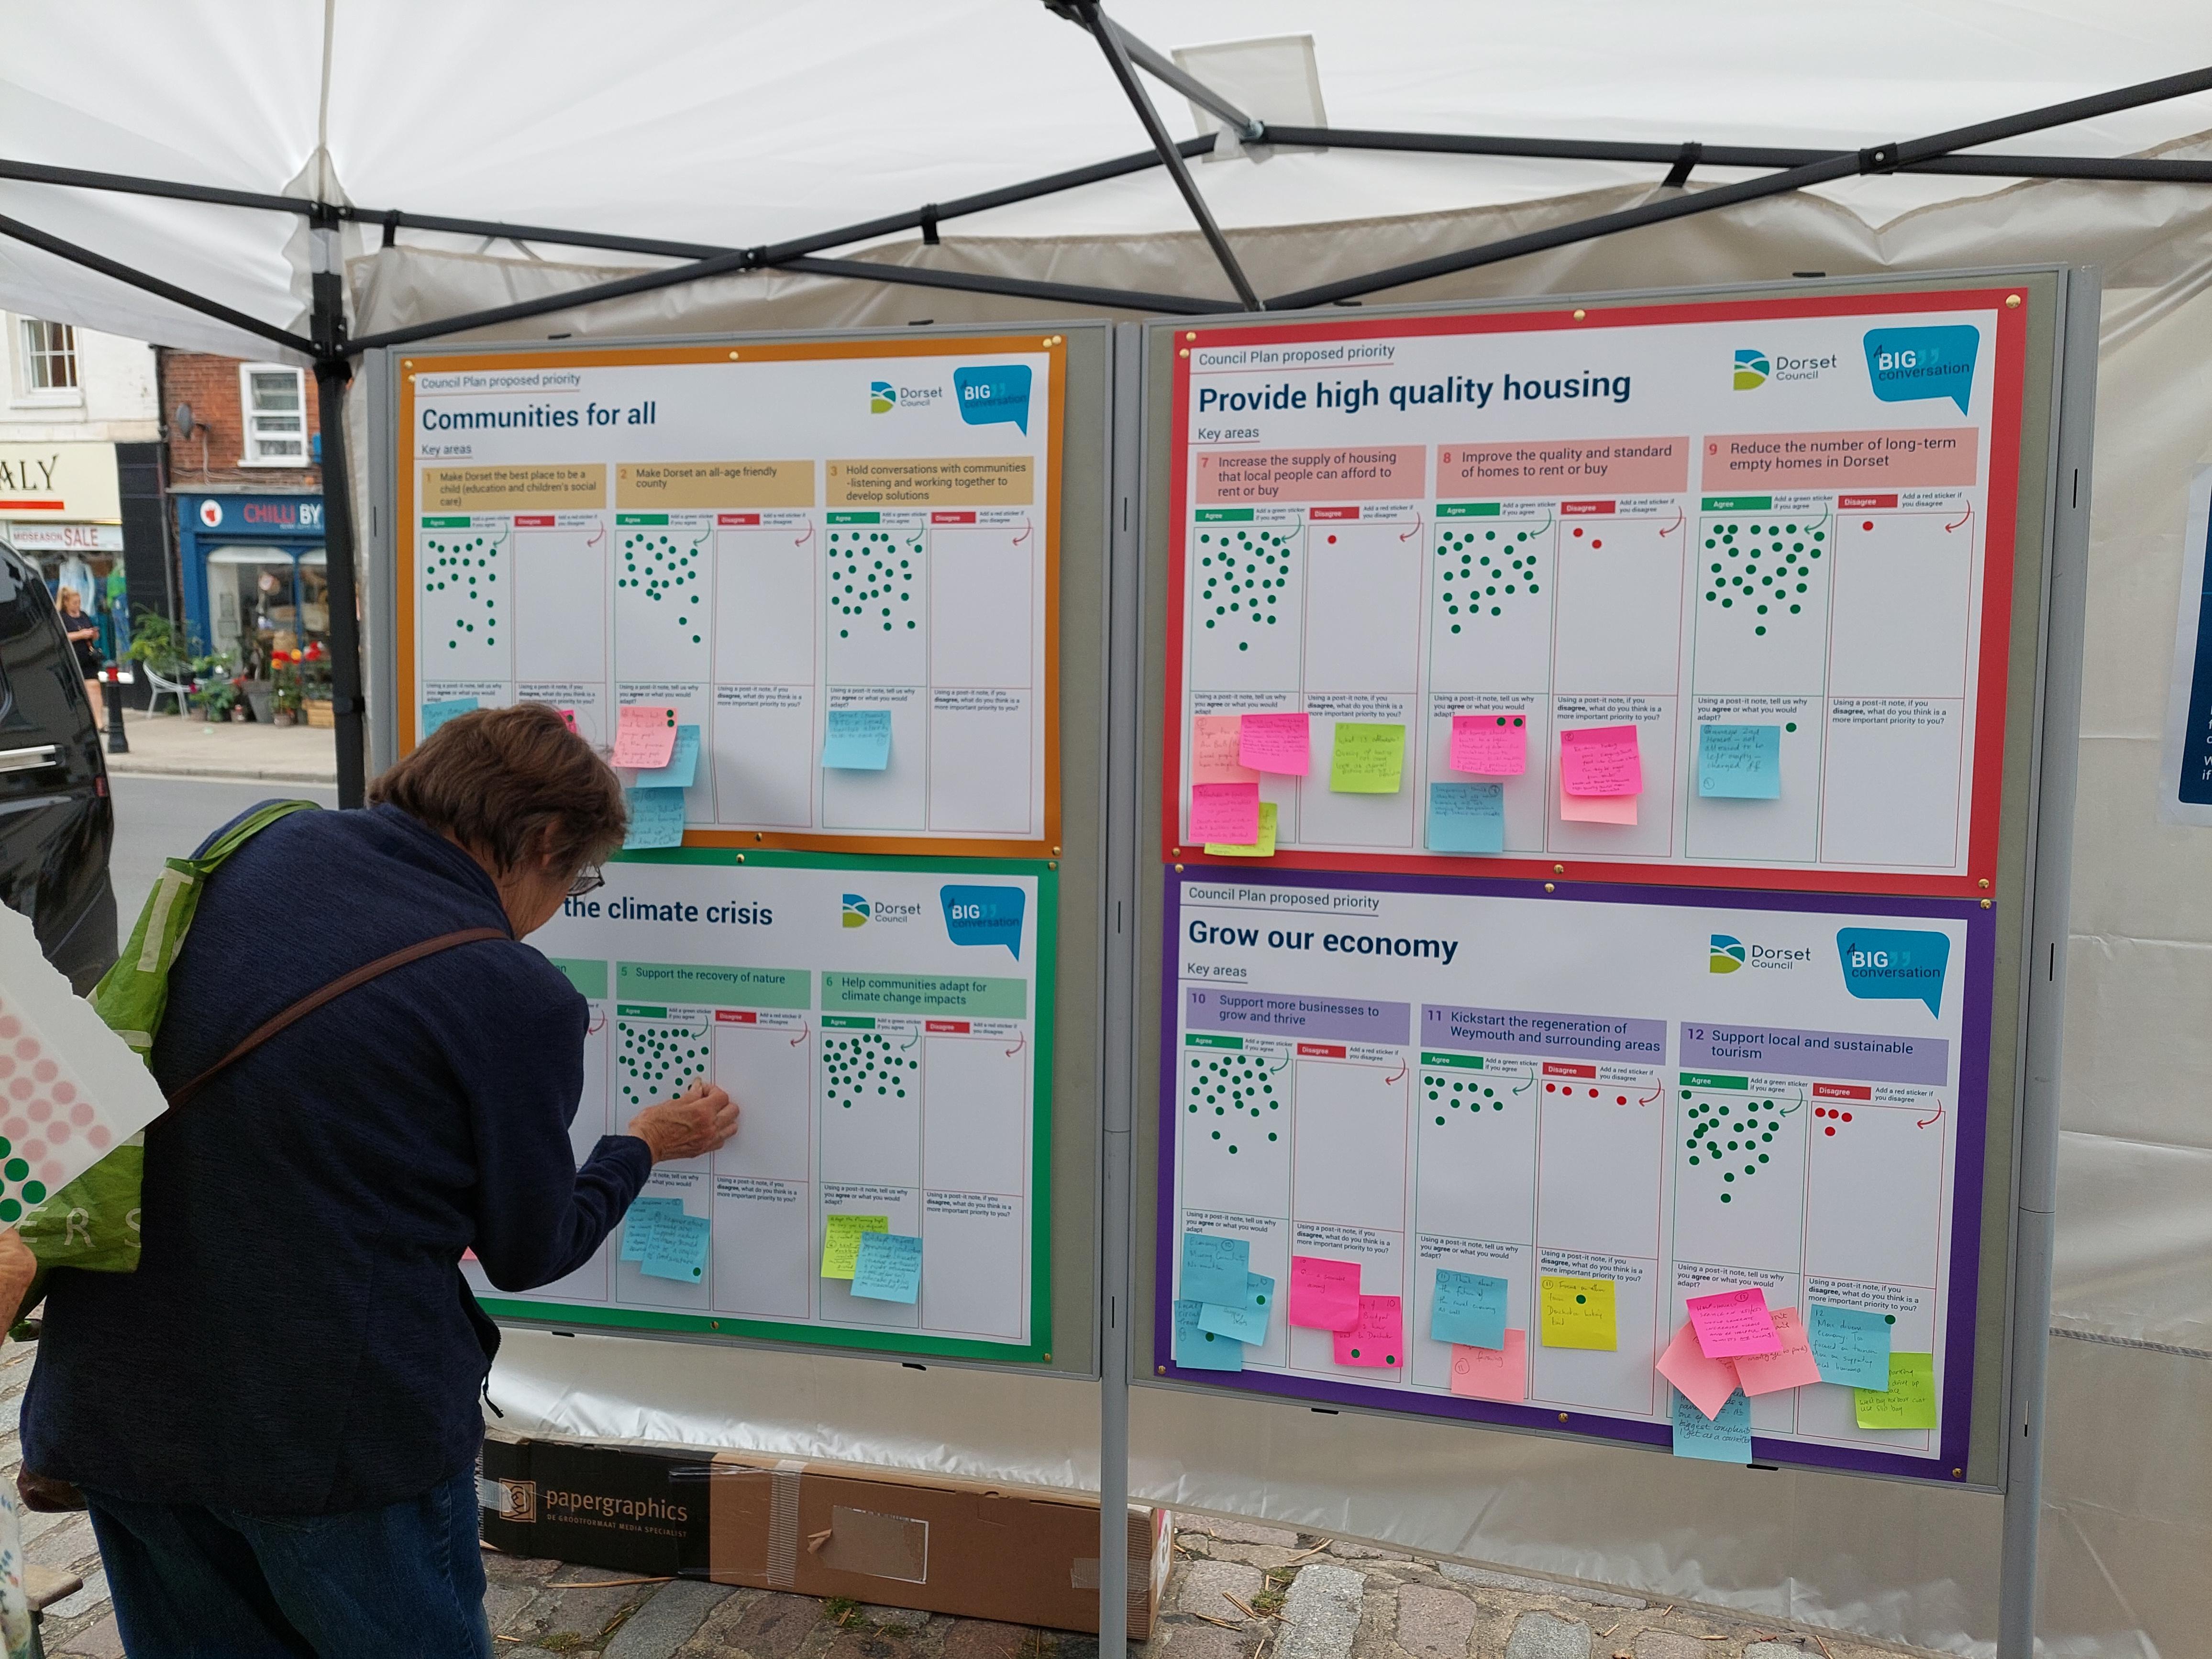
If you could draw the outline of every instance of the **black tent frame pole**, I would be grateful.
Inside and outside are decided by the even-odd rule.
[[[1912,140],[1839,155],[1775,173],[1524,234],[1273,297],[1268,308],[1286,310],[1320,305],[1401,286],[1647,225],[1692,216],[1863,173],[1886,173],[1964,149],[2212,88],[2212,69],[2209,67]]]
[[[1210,298],[1109,289],[818,256],[818,251],[918,228],[931,235],[939,222],[1165,165],[1246,310],[1289,310],[1329,303],[1860,174],[1905,171],[2195,184],[2212,183],[2212,161],[1959,155],[1954,152],[2212,88],[2209,67],[1911,140],[1851,152],[1601,143],[1261,125],[1246,141],[1358,149],[1666,163],[1678,188],[1695,165],[1774,169],[1767,176],[1712,187],[1260,301],[1192,180],[1185,159],[1212,150],[1213,137],[1173,141],[1137,78],[1121,33],[1093,0],[1070,0],[1059,9],[1092,33],[1148,133],[1155,149],[791,241],[743,250],[356,207],[0,159],[0,178],[69,188],[112,191],[309,217],[315,252],[308,338],[3,215],[0,234],[299,353],[315,363],[320,423],[340,804],[357,806],[365,794],[365,733],[358,608],[358,575],[344,401],[353,357],[364,351],[554,313],[733,272],[771,270],[1175,314],[1230,314],[1231,307]],[[340,240],[347,222],[382,222],[387,246],[396,227],[620,250],[688,260],[665,270],[353,340],[346,337]]]
[[[1204,200],[1174,139],[1168,132],[1132,66],[1121,34],[1094,0],[1078,0],[1077,11],[1095,39],[1215,257],[1246,310],[1255,311],[1265,308]]]

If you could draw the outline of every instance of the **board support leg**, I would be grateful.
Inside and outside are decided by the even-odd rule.
[[[1999,1612],[1998,1659],[2033,1659],[2035,1640],[2046,1373],[2050,1339],[2063,1037],[2088,550],[2092,446],[2101,292],[2095,272],[2077,269],[2065,274],[2050,558],[2045,589],[2043,672],[2038,714],[2031,912],[2027,928],[2024,1060],[2014,1222],[2015,1247]]]
[[[1109,503],[1107,799],[1117,804],[1107,818],[1103,933],[1107,943],[1102,1079],[1102,1159],[1100,1468],[1100,1659],[1123,1659],[1130,1595],[1127,1531],[1129,1403],[1133,1285],[1133,1131],[1135,1091],[1139,823],[1137,818],[1142,623],[1137,537],[1142,328],[1126,323],[1116,327],[1114,338],[1113,461]]]

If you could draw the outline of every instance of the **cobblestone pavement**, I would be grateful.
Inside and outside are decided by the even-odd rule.
[[[1152,1640],[1130,1645],[1131,1659],[1868,1659],[1898,1651],[1810,1631],[1483,1568],[1408,1556],[1350,1541],[1185,1514],[1177,1517],[1175,1567]],[[578,1659],[1098,1659],[1096,1638],[685,1580],[654,1580],[486,1551],[487,1609],[499,1655],[573,1655]],[[88,1519],[82,1515],[25,1515],[27,1559],[81,1575],[85,1588],[48,1610],[45,1635],[49,1654],[113,1659],[124,1654]],[[21,1455],[15,1430],[34,1347],[9,1342],[0,1354],[0,1478],[12,1482]]]

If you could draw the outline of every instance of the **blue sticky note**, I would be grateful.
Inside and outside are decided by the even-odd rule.
[[[1180,1296],[1194,1302],[1235,1307],[1245,1296],[1249,1278],[1249,1241],[1186,1232],[1182,1235],[1182,1270],[1178,1288]]]
[[[446,723],[460,714],[477,710],[480,705],[476,697],[461,697],[424,702],[421,709],[421,739],[426,739]]]
[[[619,1259],[625,1261],[642,1261],[652,1232],[652,1217],[662,1211],[682,1212],[681,1200],[640,1194],[633,1202],[625,1218]]]
[[[1808,1341],[1822,1382],[1886,1393],[1889,1387],[1892,1326],[1887,1316],[1812,1303],[1809,1307]]]
[[[922,1260],[922,1239],[919,1237],[866,1231],[860,1235],[851,1291],[856,1297],[910,1304],[917,1300]]]
[[[1176,1364],[1183,1368],[1231,1371],[1243,1370],[1245,1345],[1237,1340],[1203,1329],[1199,1323],[1202,1304],[1196,1300],[1179,1299],[1174,1303],[1173,1358]]]
[[[627,849],[667,848],[681,845],[684,830],[685,793],[682,788],[632,787],[624,790],[629,814],[629,828],[623,846]]]
[[[644,1274],[689,1283],[701,1282],[707,1261],[711,1227],[708,1217],[687,1215],[679,1210],[654,1212],[652,1230],[640,1268]]]
[[[695,782],[701,744],[699,726],[679,724],[668,764],[658,769],[639,769],[635,778],[635,787],[689,789]]]
[[[1673,1454],[1677,1456],[1744,1465],[1752,1462],[1750,1406],[1741,1388],[1733,1391],[1716,1418],[1709,1419],[1678,1390],[1670,1389],[1673,1401]]]
[[[1426,837],[1430,851],[1494,854],[1504,850],[1504,823],[1502,782],[1431,782]]]
[[[1780,797],[1780,728],[1774,725],[1706,724],[1699,728],[1698,793],[1703,798],[1772,799]]]
[[[1508,1281],[1501,1278],[1446,1269],[1438,1269],[1431,1306],[1431,1338],[1435,1340],[1496,1351],[1505,1348]]]
[[[1248,1273],[1244,1297],[1232,1306],[1201,1302],[1199,1317],[1200,1329],[1215,1334],[1227,1336],[1244,1344],[1255,1345],[1266,1340],[1276,1283],[1268,1276]]]
[[[887,769],[891,743],[891,714],[889,708],[849,708],[830,710],[821,762],[823,769],[880,770]]]

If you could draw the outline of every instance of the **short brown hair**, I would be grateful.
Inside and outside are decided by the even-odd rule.
[[[510,708],[471,711],[450,720],[369,785],[369,803],[392,805],[484,858],[501,875],[546,853],[574,872],[602,860],[622,843],[628,814],[621,782],[611,768],[556,711],[541,703],[523,703]]]

